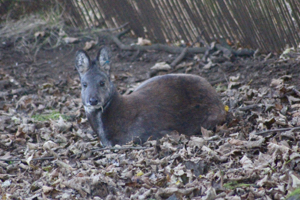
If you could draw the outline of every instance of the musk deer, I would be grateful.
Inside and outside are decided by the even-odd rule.
[[[207,129],[212,129],[218,124],[224,121],[226,113],[223,105],[213,87],[203,78],[197,75],[179,74],[173,74],[157,76],[146,81],[139,85],[130,95],[120,95],[110,79],[110,59],[107,47],[104,47],[98,54],[96,59],[93,62],[85,51],[79,50],[76,54],[76,68],[79,72],[81,83],[81,97],[87,117],[92,128],[98,135],[103,145],[107,146],[118,144],[124,144],[138,137],[138,141],[145,142],[150,136],[154,139],[159,138],[169,132],[174,131],[188,135],[200,134],[202,126]]]

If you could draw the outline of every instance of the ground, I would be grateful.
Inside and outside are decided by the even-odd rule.
[[[230,114],[227,123],[217,128],[214,133],[203,129],[203,136],[188,138],[183,135],[166,136],[159,141],[150,141],[145,144],[119,146],[103,149],[87,123],[80,97],[80,81],[74,66],[75,52],[83,47],[89,39],[85,38],[75,43],[63,43],[56,48],[40,48],[35,51],[28,51],[15,40],[11,41],[7,38],[1,38],[0,56],[0,179],[2,199],[39,199],[43,198],[54,199],[68,198],[81,199],[120,199],[218,199],[282,199],[299,186],[300,176],[299,132],[297,128],[300,124],[299,63],[297,51],[290,51],[283,54],[271,53],[245,57],[234,57],[221,62],[215,62],[210,66],[202,59],[203,55],[189,55],[171,70],[152,73],[150,68],[159,62],[171,63],[178,55],[154,51],[142,52],[126,51],[119,49],[117,45],[109,41],[101,42],[87,52],[95,57],[99,48],[105,43],[112,51],[112,64],[111,75],[120,92],[127,95],[134,86],[156,74],[169,73],[189,73],[204,76],[216,89]],[[128,35],[121,38],[126,45],[137,41],[136,37]],[[79,30],[67,34],[75,37]]]

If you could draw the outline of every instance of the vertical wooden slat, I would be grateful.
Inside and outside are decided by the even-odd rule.
[[[285,44],[284,43],[287,42],[288,40],[288,43],[292,42],[292,39],[291,41],[288,35],[289,35],[290,29],[285,29],[284,27],[288,24],[286,20],[281,6],[281,9],[280,6],[276,0],[269,3],[273,4],[272,5],[270,10],[272,13],[274,26],[277,31],[277,36],[273,36],[274,37],[275,37],[279,36],[277,41],[275,42],[277,43],[279,42],[283,44],[280,45],[280,46]],[[272,34],[274,35],[274,33]],[[281,42],[285,42],[283,43]]]
[[[84,21],[86,27],[87,25],[88,27],[88,23],[85,17],[84,13],[80,7],[78,3],[78,0],[73,0],[73,3],[74,1],[76,8],[77,6],[78,11],[80,14],[82,20]]]
[[[288,0],[285,2],[290,4],[290,8],[292,12],[293,22],[294,23],[295,23],[297,27],[296,30],[298,32],[297,37],[299,40],[299,34],[300,34],[299,30],[300,26],[300,1],[296,0]]]
[[[89,12],[89,8],[87,4],[87,1],[81,1],[81,3],[85,12],[84,12],[88,19],[89,19],[88,24],[90,26],[94,25],[93,24],[93,20]]]
[[[268,34],[270,35],[268,38],[270,42],[268,45],[270,47],[271,47],[277,51],[279,51],[278,46],[282,46],[281,42],[279,39],[279,33],[277,29],[275,28],[274,23],[272,18],[273,18],[269,9],[267,8],[270,6],[270,2],[264,1],[259,2],[261,3],[263,9],[262,10],[265,16],[265,18],[266,24],[268,29],[264,31],[264,34]],[[277,46],[276,44],[280,43],[281,44]],[[271,5],[272,7],[272,4]]]
[[[166,40],[170,40],[171,37],[173,39],[176,38],[176,32],[173,28],[172,23],[170,20],[169,16],[166,12],[162,5],[160,0],[152,0],[154,7],[160,15],[161,20],[164,24],[165,28],[165,38]]]
[[[178,1],[178,6],[182,8],[182,13],[184,17],[185,22],[187,25],[188,32],[190,32],[190,39],[189,37],[190,42],[192,42],[196,41],[197,37],[198,37],[200,32],[198,28],[195,25],[193,20],[192,19],[193,13],[192,15],[191,9],[189,5],[186,0],[182,1]]]
[[[190,0],[185,0],[181,2],[185,8],[185,9],[189,16],[189,20],[191,20],[191,22],[189,22],[193,25],[190,25],[193,30],[195,39],[200,36],[201,32],[202,32],[203,26],[201,16],[199,16],[196,12],[194,5],[194,4],[191,3]]]
[[[209,33],[209,29],[208,31],[206,30],[210,28],[206,25],[206,24],[205,20],[204,20],[200,10],[200,7],[195,3],[198,1],[191,0],[187,0],[191,8],[191,13],[193,14],[192,18],[193,22],[199,30],[200,28],[198,38],[199,36],[204,40],[205,38],[206,42],[210,42],[211,40]]]
[[[231,9],[237,24],[242,30],[244,30],[241,34],[239,38],[240,43],[243,45],[245,45],[245,41],[248,40],[247,35],[250,35],[251,33],[251,24],[244,21],[245,19],[244,12],[246,12],[244,7],[242,8],[240,8],[239,4],[236,3],[238,2],[230,2]],[[245,32],[246,25],[247,27],[246,31]]]
[[[192,41],[191,40],[192,37],[193,39],[192,32],[190,29],[189,24],[185,18],[184,14],[183,13],[183,7],[177,2],[181,0],[174,0],[173,3],[174,9],[178,19],[181,24],[183,32],[182,39],[186,42]]]
[[[241,32],[242,32],[240,28],[235,22],[233,17],[230,12],[228,5],[223,1],[219,1],[219,7],[222,8],[222,13],[223,18],[227,21],[227,25],[229,30],[229,38],[232,39],[237,38],[237,35],[241,34]]]
[[[92,11],[94,20],[92,22],[93,25],[95,25],[95,21],[97,21],[99,25],[101,23],[96,14],[95,11],[96,10],[95,7],[92,7],[90,0],[87,0],[86,2],[89,7],[90,10]]]
[[[176,13],[175,15],[174,7],[172,1],[166,0],[162,1],[165,3],[166,7],[169,12],[170,18],[171,18],[173,22],[173,26],[175,26],[177,30],[179,35],[178,36],[179,40],[180,38],[181,40],[184,35],[184,32],[181,24],[179,18],[178,20]]]
[[[294,34],[293,33],[297,31],[295,26],[292,20],[291,16],[288,11],[288,10],[284,1],[279,2],[278,0],[277,0],[277,4],[279,7],[282,14],[282,16],[281,20],[284,20],[286,23],[284,27],[288,27],[286,29],[288,30],[286,34],[286,36],[290,42],[289,43],[293,46],[297,45],[296,38],[300,39],[297,36],[297,34],[294,35],[297,37],[293,37]]]
[[[214,32],[212,25],[209,20],[206,16],[208,16],[207,9],[205,7],[205,3],[204,5],[203,1],[195,1],[196,5],[197,6],[199,10],[199,14],[201,15],[203,20],[205,23],[204,27],[205,29],[205,37],[206,35],[205,39],[209,41],[209,42],[216,39],[215,36],[215,34],[209,34]]]
[[[94,3],[91,3],[96,7],[94,7],[97,13],[97,15],[98,13],[100,17],[99,21],[100,25],[99,23],[100,27],[102,24],[106,25],[107,28],[107,26],[106,21],[103,15],[103,12],[97,0],[90,0]]]
[[[148,33],[147,34],[153,38],[157,39],[158,42],[165,42],[165,40],[163,40],[163,35],[162,31],[163,27],[162,23],[160,22],[152,5],[150,1],[142,2],[144,1],[135,0],[137,1],[135,1],[140,10],[146,11],[144,12],[139,14],[139,18],[144,22],[145,22],[149,25],[147,29]]]
[[[260,11],[260,8],[257,2],[255,1],[248,1],[247,4],[247,9],[249,13],[249,19],[252,23],[253,29],[253,39],[251,43],[249,43],[249,45],[254,46],[256,46],[256,48],[264,49],[267,44],[265,37],[267,37],[268,40],[268,36],[264,35],[262,29],[265,29],[264,20],[261,20],[265,18],[264,17]],[[253,44],[253,41],[255,41],[255,44]]]
[[[74,0],[72,0],[71,2],[70,0],[69,6],[66,6],[67,12],[68,13],[73,24],[73,26],[78,27],[82,26],[85,23],[82,20],[82,19],[79,13],[74,4]]]

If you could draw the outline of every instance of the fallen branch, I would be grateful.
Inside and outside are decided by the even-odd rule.
[[[130,31],[130,29],[127,29],[116,35],[111,33],[111,31],[109,34],[101,32],[100,35],[114,42],[119,48],[123,50],[136,51],[149,51],[153,50],[158,51],[163,51],[174,54],[180,54],[177,59],[174,60],[174,65],[176,65],[175,60],[178,64],[179,61],[183,59],[186,54],[200,54],[198,53],[204,54],[207,50],[211,48],[212,47],[181,47],[171,46],[163,44],[154,44],[147,46],[142,46],[134,44],[132,45],[126,45],[121,42],[119,38],[124,35]],[[215,46],[217,50],[221,50],[228,58],[232,55],[237,56],[252,56],[254,53],[254,51],[249,49],[235,50],[229,49],[219,44],[216,44]],[[126,24],[124,24],[124,28]]]
[[[153,50],[158,51],[163,51],[174,54],[180,54],[184,51],[185,47],[176,47],[167,45],[159,44],[155,44],[148,46],[142,46],[134,44],[135,45],[126,45],[121,42],[118,37],[120,37],[120,34],[117,35],[119,36],[116,36],[112,34],[106,34],[105,37],[106,37],[114,42],[119,48],[123,50],[136,51],[149,51]],[[206,49],[205,47],[195,47],[193,48],[187,48],[186,53],[196,54],[199,53],[203,53],[207,50]]]

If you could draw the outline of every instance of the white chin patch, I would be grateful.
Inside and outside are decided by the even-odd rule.
[[[93,106],[84,106],[85,111],[86,113],[90,113],[96,110],[95,109]]]
[[[100,108],[101,112],[103,111],[103,107],[99,105],[100,106],[84,106],[85,112],[88,113],[94,112],[95,110],[99,110]]]

